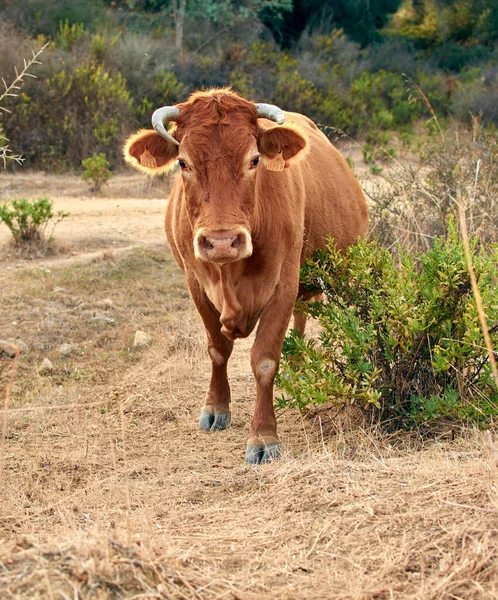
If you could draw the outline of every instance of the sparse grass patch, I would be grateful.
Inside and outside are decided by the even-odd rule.
[[[87,264],[53,270],[33,269],[15,274],[15,285],[6,288],[0,299],[0,329],[3,337],[24,340],[29,350],[23,354],[16,383],[18,396],[39,384],[33,376],[43,357],[49,357],[56,368],[51,378],[61,384],[76,382],[91,384],[103,384],[141,358],[132,346],[136,329],[145,329],[157,335],[166,330],[173,314],[177,314],[188,306],[188,298],[182,274],[167,249],[135,249],[128,254],[116,258],[111,255],[106,259]],[[65,357],[60,355],[60,345],[69,342],[75,349]]]

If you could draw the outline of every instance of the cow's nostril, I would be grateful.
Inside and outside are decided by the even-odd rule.
[[[240,244],[241,242],[240,235],[238,235],[232,243],[231,246],[233,248],[237,248]]]
[[[208,250],[213,248],[214,246],[204,237],[203,236],[202,243],[203,247]]]

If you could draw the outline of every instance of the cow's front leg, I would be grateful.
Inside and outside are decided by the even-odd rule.
[[[200,428],[206,431],[215,431],[227,428],[231,422],[230,401],[230,389],[227,374],[227,364],[233,348],[233,342],[226,338],[221,332],[221,326],[219,315],[196,280],[189,280],[189,286],[192,297],[205,326],[207,335],[208,349],[212,364],[212,374],[204,405],[200,417]]]
[[[288,280],[284,290],[279,283],[274,295],[263,311],[251,355],[251,365],[256,381],[256,404],[246,448],[246,461],[253,464],[269,462],[280,457],[280,444],[277,433],[277,427],[273,404],[273,384],[279,365],[283,340],[290,320],[295,302],[298,282],[296,277],[295,286]]]

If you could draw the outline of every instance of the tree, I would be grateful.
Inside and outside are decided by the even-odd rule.
[[[183,52],[183,36],[184,24],[186,9],[187,0],[172,0],[174,13],[175,33],[175,46],[177,50],[181,53]]]
[[[280,31],[272,30],[278,42],[282,41],[283,45],[288,47],[295,43],[305,29],[312,30],[323,26],[324,23],[330,25],[330,29],[339,28],[343,29],[350,38],[363,46],[375,41],[379,38],[379,30],[385,26],[391,14],[397,11],[402,1],[400,0],[294,0],[294,9],[285,15]],[[279,35],[282,39],[278,39]]]
[[[181,53],[183,49],[184,21],[187,15],[199,20],[208,20],[217,27],[217,31],[199,47],[203,47],[220,34],[225,33],[231,29],[248,21],[263,18],[267,20],[278,20],[286,12],[293,10],[293,0],[242,0],[242,2],[235,0],[187,0],[172,0],[173,5],[175,28],[175,46]]]

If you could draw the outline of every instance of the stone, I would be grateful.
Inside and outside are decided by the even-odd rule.
[[[92,321],[97,322],[110,324],[114,324],[116,320],[113,316],[108,315],[104,314],[97,314],[92,317],[91,318]]]
[[[44,358],[41,364],[38,369],[38,373],[41,375],[47,375],[53,372],[54,370],[54,366],[51,361],[47,358]]]
[[[67,343],[63,343],[59,348],[59,353],[62,357],[66,357],[72,354],[77,350],[77,346],[73,344]]]
[[[16,354],[16,351],[14,346],[12,342],[5,340],[0,340],[0,355],[5,355],[10,358],[14,358]]]
[[[133,346],[137,348],[150,346],[153,340],[153,337],[149,334],[143,331],[137,330],[135,334],[135,336]]]
[[[7,341],[8,344],[13,344],[17,346],[18,347],[21,354],[26,354],[26,353],[29,349],[27,344],[21,340],[16,340],[13,338],[9,338]]]

